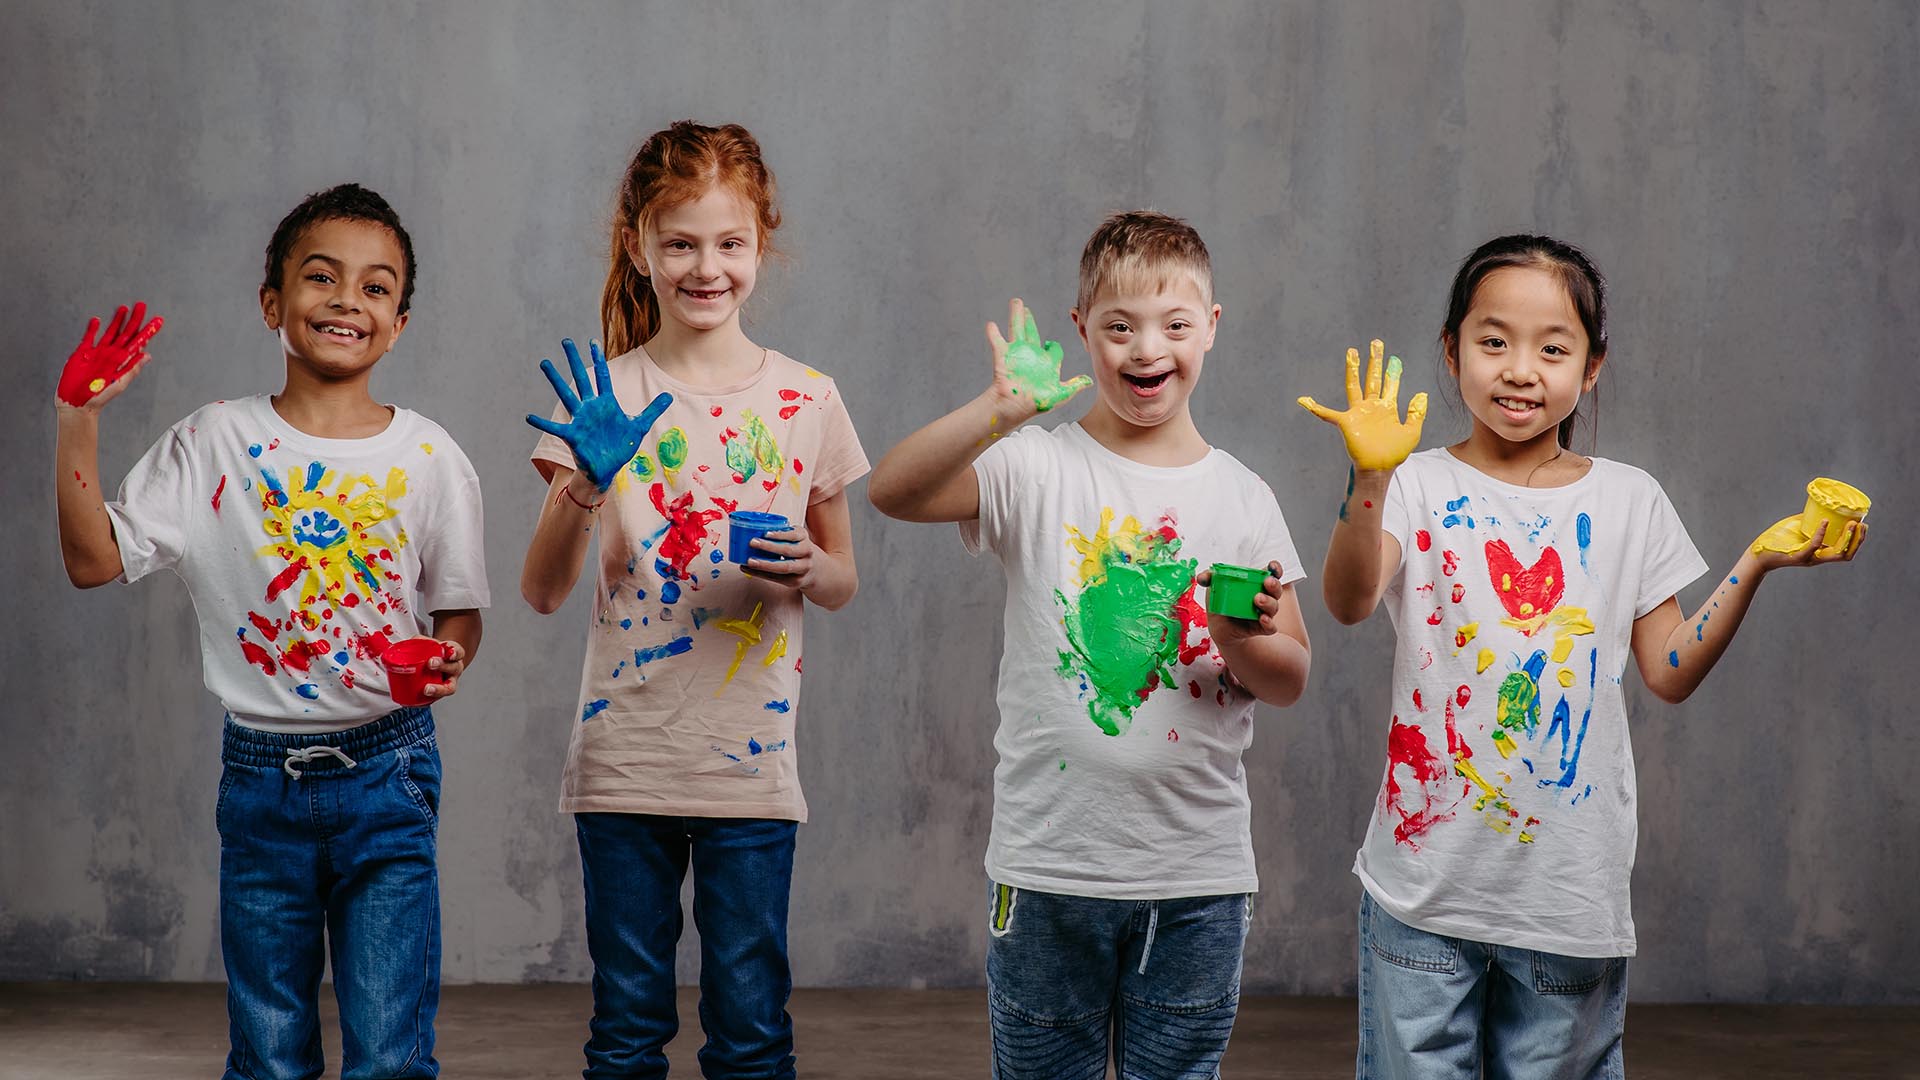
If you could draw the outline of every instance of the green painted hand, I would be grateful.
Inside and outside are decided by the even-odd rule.
[[[1360,383],[1358,351],[1349,347],[1346,356],[1346,387],[1349,407],[1344,411],[1332,410],[1303,395],[1297,402],[1325,421],[1339,426],[1355,468],[1381,472],[1398,466],[1417,446],[1427,408],[1427,394],[1418,392],[1409,402],[1404,423],[1399,417],[1398,396],[1402,365],[1398,356],[1387,359],[1384,388],[1382,382],[1383,342],[1373,339],[1364,392]]]
[[[1057,341],[1042,341],[1031,314],[1017,298],[1012,303],[1009,325],[1016,332],[1011,342],[1002,338],[997,326],[989,323],[988,334],[995,361],[996,387],[1004,387],[1005,393],[1015,398],[1030,401],[1034,412],[1045,412],[1066,401],[1093,382],[1085,374],[1063,382],[1059,379],[1064,352]]]

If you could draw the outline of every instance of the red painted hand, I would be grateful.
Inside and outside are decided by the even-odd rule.
[[[101,320],[92,318],[83,338],[66,363],[57,388],[58,398],[70,406],[84,406],[110,388],[117,386],[147,358],[146,345],[163,326],[163,319],[157,316],[142,325],[146,311],[144,303],[136,303],[130,312],[124,305],[118,309],[105,335],[96,343]]]

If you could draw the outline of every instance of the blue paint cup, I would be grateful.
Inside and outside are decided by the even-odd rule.
[[[788,518],[779,514],[743,510],[729,513],[729,542],[728,555],[731,562],[743,565],[750,559],[761,559],[769,561],[785,561],[788,557],[750,547],[752,541],[769,533],[790,531],[792,527]]]

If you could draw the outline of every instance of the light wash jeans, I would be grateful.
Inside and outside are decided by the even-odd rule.
[[[1359,918],[1359,1048],[1355,1074],[1362,1080],[1486,1080],[1618,1080],[1624,1076],[1623,1043],[1627,989],[1627,959],[1572,957],[1442,936],[1415,929],[1395,919],[1363,892]]]

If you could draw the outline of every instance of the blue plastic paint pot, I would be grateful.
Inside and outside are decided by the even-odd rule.
[[[788,518],[779,514],[743,510],[729,513],[729,538],[728,557],[731,562],[743,565],[749,560],[756,558],[771,561],[785,561],[786,557],[750,547],[752,540],[770,533],[789,531],[792,527]]]

